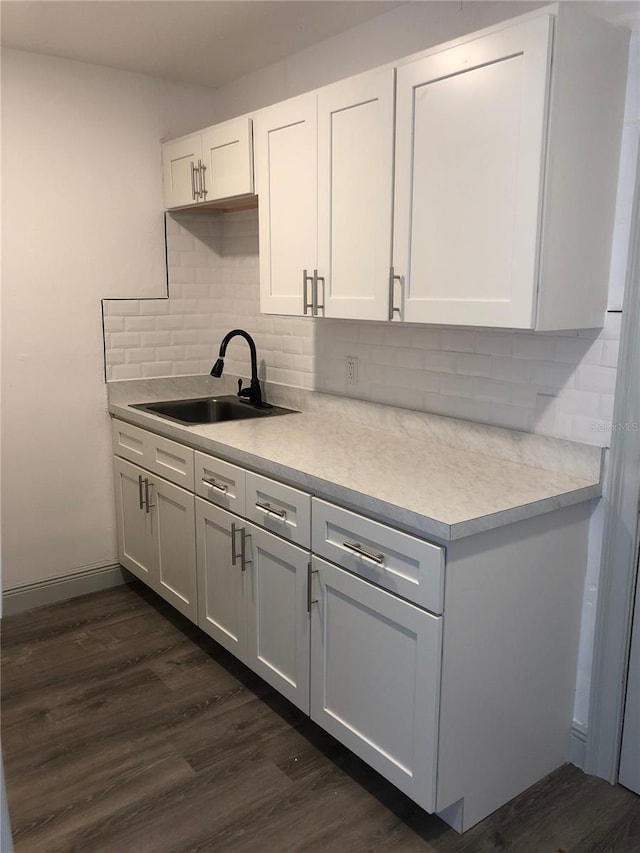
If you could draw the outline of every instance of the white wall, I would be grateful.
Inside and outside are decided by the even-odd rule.
[[[3,585],[6,589],[116,561],[106,393],[104,382],[100,299],[105,296],[165,294],[160,137],[177,135],[215,121],[214,92],[196,87],[170,85],[146,77],[85,64],[2,49],[2,345],[2,512]]]
[[[492,1],[444,0],[441,2],[410,2],[276,63],[221,87],[218,91],[218,108],[221,119],[235,116],[285,99],[428,48],[548,4],[541,0],[534,2],[507,0]]]

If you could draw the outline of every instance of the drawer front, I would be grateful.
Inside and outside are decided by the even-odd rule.
[[[244,516],[245,510],[245,485],[246,471],[241,468],[200,452],[196,451],[195,456],[195,491],[197,495],[240,516]]]
[[[143,466],[145,466],[147,432],[140,428],[119,420],[113,418],[112,423],[112,428],[113,450],[115,455]]]
[[[347,510],[314,498],[312,508],[312,548],[313,552],[386,589],[437,614],[443,612],[444,586],[444,548],[427,542]]]
[[[194,451],[176,442],[151,433],[147,433],[147,457],[145,464],[151,471],[188,490],[193,491],[194,485]]]
[[[114,419],[112,423],[113,448],[116,455],[138,464],[150,471],[190,491],[194,490],[194,451],[178,443],[122,421]]]
[[[311,498],[308,494],[248,471],[246,477],[246,518],[294,543],[306,548],[310,547],[310,530]]]

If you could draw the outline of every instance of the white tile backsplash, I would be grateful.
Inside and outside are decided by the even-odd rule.
[[[223,335],[232,328],[244,328],[254,336],[258,350],[260,377],[275,382],[544,434],[570,438],[601,446],[609,444],[611,432],[607,427],[614,391],[620,314],[608,314],[605,328],[599,333],[588,330],[557,335],[474,329],[440,328],[381,323],[319,320],[262,315],[259,311],[257,212],[226,214],[178,214],[167,217],[169,299],[161,300],[110,300],[105,303],[106,368],[109,379],[209,373]],[[230,343],[224,365],[230,373],[248,375],[250,354],[243,340]],[[358,385],[347,385],[344,360],[348,355],[359,359]]]

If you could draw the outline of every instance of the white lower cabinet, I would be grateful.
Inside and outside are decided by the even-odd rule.
[[[446,548],[204,453],[192,449],[137,427],[115,421],[114,442],[119,561],[315,721],[428,812],[435,812],[462,833],[565,762],[572,715],[590,508],[586,502],[451,541]]]
[[[125,460],[115,457],[116,500],[119,559],[122,565],[146,583],[184,615],[195,621],[197,613],[194,528],[195,523],[193,494]]]
[[[197,555],[199,602],[199,626],[210,636],[245,663],[303,711],[309,711],[309,643],[308,586],[309,552],[302,549],[197,497],[196,501]]]
[[[435,811],[435,794],[442,627],[442,617],[435,616],[321,559],[313,557],[313,602],[311,625],[311,718],[429,812]]]
[[[247,543],[246,554],[248,582],[247,595],[248,665],[259,675],[305,713],[309,713],[309,577],[310,565],[308,552],[248,522],[246,526]]]
[[[237,541],[243,538],[242,523],[235,515],[196,497],[196,535],[198,590],[198,626],[242,661],[247,662],[246,592],[247,578]]]

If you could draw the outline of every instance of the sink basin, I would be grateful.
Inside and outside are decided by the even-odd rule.
[[[295,412],[292,410],[266,404],[258,406],[240,400],[234,396],[228,396],[212,397],[135,404],[131,407],[139,409],[176,422],[188,425],[199,424],[206,424],[243,419],[266,418]]]

